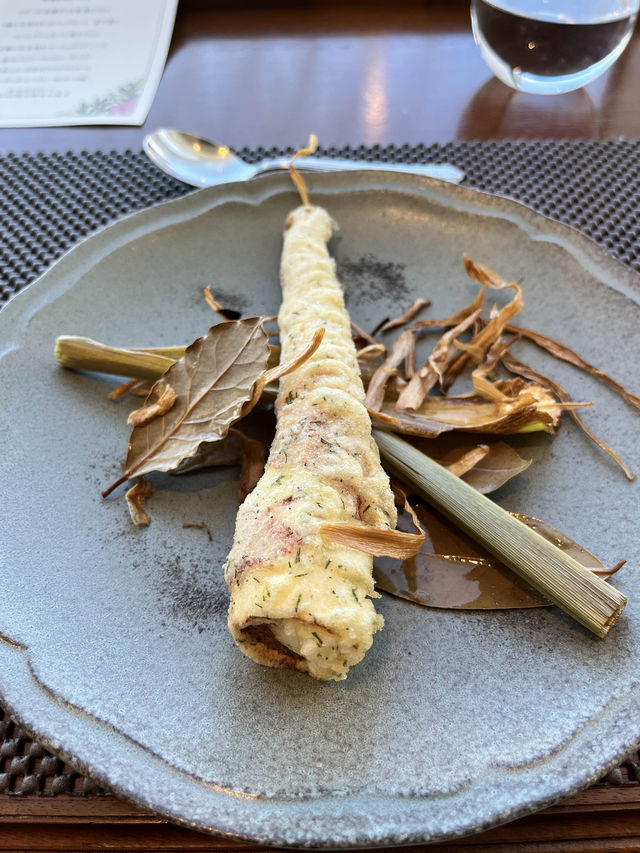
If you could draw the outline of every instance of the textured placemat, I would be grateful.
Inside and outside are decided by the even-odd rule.
[[[523,142],[457,143],[442,145],[328,148],[321,153],[374,160],[399,160],[407,162],[448,161],[460,166],[466,173],[466,185],[515,198],[552,217],[579,228],[635,269],[640,269],[640,226],[634,213],[640,206],[640,141],[575,142],[531,141]],[[0,303],[36,277],[77,240],[122,214],[189,192],[190,188],[160,173],[141,152],[0,156]],[[289,153],[275,149],[244,149],[238,153],[250,161]]]
[[[523,142],[457,143],[438,145],[330,148],[320,151],[325,155],[384,161],[397,160],[405,162],[448,161],[464,169],[467,186],[512,197],[550,216],[582,230],[627,264],[640,271],[640,227],[634,212],[640,208],[640,141],[529,141]],[[0,156],[0,305],[39,275],[79,239],[124,214],[186,193],[192,189],[160,173],[141,153],[84,153],[76,154]],[[0,707],[0,794],[19,796],[69,794],[79,796],[106,793],[32,740]],[[640,753],[636,753],[599,784],[640,785]],[[289,151],[262,148],[237,152],[250,161],[293,153]]]

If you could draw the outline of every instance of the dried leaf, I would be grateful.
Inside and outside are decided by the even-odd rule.
[[[434,439],[425,439],[417,438],[411,439],[411,443],[421,451],[450,470],[461,460],[469,461],[473,451],[484,448],[486,452],[470,469],[458,475],[484,495],[490,493],[499,488],[512,478],[526,470],[531,464],[531,460],[524,460],[516,450],[504,441],[491,439],[484,439],[482,444],[472,435],[455,432],[446,434]]]
[[[546,430],[552,432],[557,426],[563,409],[587,406],[592,404],[559,401],[539,384],[517,380],[501,380],[490,384],[492,389],[491,395],[471,394],[444,398],[428,397],[417,412],[428,417],[459,424],[460,428],[481,427],[485,423],[491,426],[496,419],[511,416],[520,410],[533,408],[539,420],[545,425]],[[492,427],[489,432],[502,432],[525,431],[521,428],[515,429],[497,430]]]
[[[571,403],[571,398],[562,386],[516,359],[511,354],[503,356],[502,362],[507,369],[516,374],[545,384],[552,388],[558,397],[566,404]],[[630,481],[636,480],[636,476],[625,462],[610,446],[591,431],[577,413],[573,409],[569,409],[569,414],[581,430],[618,464]]]
[[[461,477],[476,466],[489,454],[489,445],[483,444],[475,447],[461,454],[456,460],[451,462],[444,467],[456,476]]]
[[[187,458],[172,472],[176,474],[182,474],[209,467],[233,466],[241,464],[244,447],[241,437],[230,432],[226,437],[220,440],[211,442],[202,442],[194,456]]]
[[[266,447],[263,441],[252,438],[239,430],[232,428],[232,433],[242,441],[242,464],[238,496],[241,502],[253,491],[264,471],[266,459]]]
[[[410,307],[405,312],[387,321],[380,327],[379,331],[384,332],[405,324],[414,318],[422,309],[431,305],[431,300],[420,298],[416,298]]]
[[[408,329],[412,332],[418,332],[434,328],[449,328],[457,325],[464,321],[470,315],[483,307],[485,294],[484,286],[478,293],[472,302],[448,317],[439,319],[429,319],[417,321]]]
[[[539,607],[550,604],[540,594],[525,585],[522,580],[441,515],[420,503],[415,509],[426,534],[425,542],[419,554],[397,566],[388,561],[376,560],[374,574],[377,589],[424,606],[443,609],[488,610]],[[517,517],[586,567],[601,575],[610,576],[619,566],[610,569],[574,541],[545,523],[531,517],[518,515]],[[399,519],[399,525],[408,528],[412,522],[405,515]]]
[[[390,317],[385,317],[378,322],[371,332],[370,335],[375,338],[375,335],[377,335],[385,324],[389,321]]]
[[[480,316],[481,308],[479,307],[469,313],[458,323],[443,334],[436,344],[426,363],[413,375],[410,382],[398,397],[395,408],[402,409],[417,409],[423,401],[436,382],[441,381],[453,362],[459,357],[456,341],[459,335],[468,329],[476,320]]]
[[[483,494],[491,493],[499,488],[512,478],[526,470],[532,464],[532,460],[525,460],[511,447],[503,442],[495,442],[489,445],[489,451],[484,458],[470,470],[463,475],[463,479]]]
[[[385,394],[385,389],[390,378],[396,373],[399,366],[403,361],[412,361],[415,350],[415,338],[413,332],[406,330],[399,335],[394,343],[392,349],[384,363],[379,366],[369,381],[365,401],[368,408],[376,410],[382,406]]]
[[[156,403],[167,386],[171,386],[177,394],[176,402],[168,413],[132,430],[124,474],[102,493],[105,497],[118,485],[134,476],[154,471],[170,471],[195,454],[202,443],[219,440],[226,435],[231,424],[238,419],[254,395],[254,388],[263,375],[269,352],[261,317],[243,320],[230,321],[213,326],[205,336],[198,339],[186,349],[184,356],[172,365],[155,385],[147,401],[147,406]]]
[[[623,386],[618,383],[597,367],[587,362],[572,350],[549,337],[525,328],[509,324],[505,327],[507,331],[515,333],[532,341],[558,359],[565,361],[589,373],[620,394],[628,403],[636,408],[640,409],[640,398],[630,392]]]
[[[502,390],[493,382],[489,381],[488,377],[494,377],[501,358],[507,353],[508,348],[515,339],[505,343],[500,335],[489,349],[484,359],[472,372],[472,380],[475,391],[482,396],[490,400],[497,401],[501,401],[517,395],[511,394],[507,394]]]
[[[415,534],[396,530],[383,529],[362,524],[338,523],[323,523],[319,529],[320,534],[332,542],[347,546],[374,556],[384,556],[402,559],[412,557],[418,554],[425,540],[425,533],[422,529],[417,516],[408,501],[405,501],[405,509],[419,533]]]
[[[522,292],[518,284],[514,282],[507,282],[487,267],[475,262],[464,254],[465,268],[470,277],[481,284],[482,288],[501,289],[511,288],[515,290],[515,295],[512,300],[495,313],[491,318],[474,336],[470,343],[457,342],[458,347],[463,351],[449,366],[442,386],[448,388],[459,375],[471,357],[479,364],[483,359],[486,352],[502,333],[510,319],[522,309]]]
[[[501,359],[504,366],[513,373],[535,381],[543,383],[552,389],[567,408],[572,403],[571,398],[564,388],[552,379],[542,374],[510,355],[506,355]],[[569,407],[569,413],[581,430],[587,436],[602,450],[610,456],[616,464],[620,466],[629,480],[635,480],[636,476],[623,459],[604,441],[591,431],[577,412]]]
[[[181,474],[208,467],[245,465],[245,441],[256,441],[262,449],[262,457],[266,456],[267,450],[271,445],[275,432],[275,415],[272,407],[258,406],[241,419],[242,429],[230,428],[228,435],[220,441],[203,443],[199,448],[195,456],[184,461],[174,473]],[[257,455],[252,455],[250,467],[253,471],[258,470],[254,467]],[[241,470],[240,478],[242,484],[243,476],[247,477],[246,483],[250,482],[249,471],[245,476]]]
[[[463,260],[465,270],[470,277],[484,288],[497,289],[497,290],[512,287],[519,287],[514,283],[508,283],[498,274],[486,266],[478,263],[464,253]]]
[[[177,398],[175,390],[168,384],[161,392],[156,402],[144,406],[130,413],[127,420],[128,425],[135,427],[143,425],[149,422],[158,416],[166,414],[173,406]]]
[[[135,525],[147,525],[151,522],[149,516],[145,508],[145,500],[153,495],[153,489],[150,482],[144,478],[140,478],[133,487],[128,490],[125,495],[131,519]]]

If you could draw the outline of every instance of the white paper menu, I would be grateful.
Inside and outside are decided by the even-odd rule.
[[[178,0],[0,0],[0,127],[14,127],[95,124],[141,125],[150,108],[162,74],[172,33]]]

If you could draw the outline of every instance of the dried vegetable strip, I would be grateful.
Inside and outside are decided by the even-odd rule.
[[[479,318],[481,308],[477,308],[466,317],[442,335],[425,364],[413,374],[407,386],[401,393],[394,408],[401,409],[414,409],[418,408],[428,393],[438,381],[442,381],[443,377],[450,369],[455,361],[459,357],[455,342],[459,335],[468,329]]]
[[[384,363],[378,367],[369,382],[365,399],[365,404],[369,410],[377,410],[381,408],[384,400],[386,387],[391,377],[397,374],[397,370],[400,365],[408,360],[412,362],[415,352],[415,338],[411,330],[405,330],[398,337]]]
[[[520,337],[527,338],[557,358],[575,366],[589,373],[621,395],[625,401],[636,408],[640,409],[640,397],[633,394],[597,367],[587,362],[571,349],[547,336],[523,327],[507,324],[505,330],[516,334]]]
[[[553,389],[558,398],[567,404],[571,401],[571,397],[562,386],[518,360],[510,354],[505,354],[502,359],[503,365],[513,373],[546,385]],[[636,480],[636,476],[620,456],[605,441],[594,434],[587,426],[574,409],[569,409],[569,414],[581,430],[598,446],[616,462],[630,481]]]
[[[396,317],[386,321],[382,325],[378,331],[385,332],[404,325],[414,318],[422,309],[431,305],[431,300],[420,298],[416,298],[409,308],[404,312]]]

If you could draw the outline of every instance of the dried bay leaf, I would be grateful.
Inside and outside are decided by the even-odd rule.
[[[242,502],[253,489],[264,471],[267,454],[275,433],[275,414],[272,406],[259,405],[241,419],[242,430],[232,427],[226,437],[220,441],[203,443],[193,457],[184,461],[174,473],[181,474],[208,467],[229,466],[240,465],[240,481],[237,495]]]
[[[449,471],[459,477],[461,477],[474,468],[489,454],[489,446],[485,444],[481,444],[462,453],[454,460],[445,465]]]
[[[232,433],[242,441],[243,447],[241,462],[241,472],[238,496],[241,502],[252,492],[264,472],[267,454],[267,445],[261,440],[254,438],[239,430],[232,429]]]
[[[228,435],[220,441],[202,443],[193,457],[184,461],[173,473],[184,474],[204,468],[241,465],[241,469],[238,496],[241,502],[254,489],[264,470],[269,443],[251,437],[244,432],[231,427]]]
[[[498,489],[513,477],[523,472],[532,464],[532,460],[523,459],[511,446],[504,442],[496,442],[489,445],[489,453],[477,464],[473,468],[463,475],[463,479],[471,485],[478,491],[484,494],[490,493]]]
[[[183,474],[204,468],[214,467],[233,466],[241,464],[244,446],[241,437],[230,432],[229,434],[219,441],[201,443],[194,455],[184,460],[180,464],[172,473],[177,474]]]
[[[195,454],[202,442],[213,442],[225,437],[231,424],[240,417],[246,404],[252,400],[256,383],[264,373],[269,355],[268,337],[263,327],[263,318],[258,317],[221,323],[212,327],[206,335],[192,343],[181,358],[172,365],[154,385],[145,406],[155,405],[170,386],[176,394],[176,400],[169,411],[133,429],[130,438],[124,474],[102,493],[107,496],[114,488],[132,477],[155,471],[170,471]]]
[[[548,606],[549,602],[443,516],[420,502],[414,509],[426,534],[426,538],[419,554],[398,564],[388,560],[376,559],[374,566],[374,577],[377,589],[427,607],[442,609],[473,610],[492,610],[526,608]],[[576,542],[540,520],[524,515],[515,516],[586,567],[603,576],[610,576],[620,565],[610,569]],[[403,513],[397,522],[400,528],[409,529],[413,521]]]
[[[498,489],[513,477],[525,471],[531,464],[531,460],[525,460],[510,445],[503,441],[483,438],[481,445],[472,435],[449,433],[434,439],[411,438],[411,443],[424,453],[451,470],[461,459],[467,459],[470,452],[479,447],[485,447],[486,451],[473,466],[460,475],[467,482],[483,494],[488,494]]]

